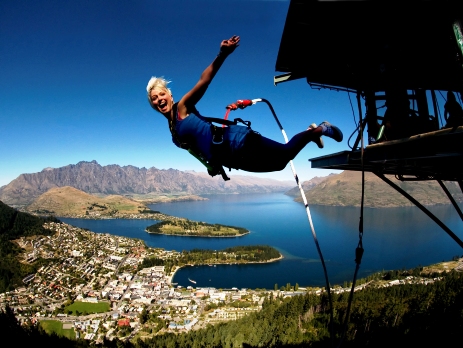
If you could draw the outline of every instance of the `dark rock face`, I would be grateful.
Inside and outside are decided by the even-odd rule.
[[[47,168],[38,173],[28,174],[22,174],[14,180],[0,189],[0,200],[9,205],[28,205],[36,198],[50,189],[56,187],[70,186],[85,192],[93,194],[117,194],[121,195],[128,194],[203,194],[226,193],[259,193],[283,191],[288,189],[288,183],[275,180],[261,179],[250,177],[239,176],[239,179],[225,182],[219,177],[213,178],[198,174],[171,169],[161,170],[153,167],[148,169],[131,166],[108,165],[103,167],[95,161],[88,162],[83,161],[60,168]]]

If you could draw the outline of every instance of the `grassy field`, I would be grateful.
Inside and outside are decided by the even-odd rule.
[[[123,212],[127,211],[129,212],[133,211],[134,208],[133,205],[123,204],[117,204],[117,203],[113,205],[112,208]],[[141,206],[137,209],[146,209],[145,207]]]
[[[40,322],[41,327],[49,334],[54,333],[55,333],[60,336],[62,336],[66,337],[70,339],[75,339],[75,333],[73,329],[67,329],[65,330],[61,327],[63,327],[63,323],[59,321],[53,320],[45,320]]]
[[[72,304],[66,307],[65,309],[65,313],[68,313],[68,311],[72,311],[72,315],[76,315],[76,311],[78,311],[81,316],[84,313],[90,314],[93,313],[100,313],[109,311],[110,307],[109,303],[105,302],[93,303],[81,302],[77,301]]]

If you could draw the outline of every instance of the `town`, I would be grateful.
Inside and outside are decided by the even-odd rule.
[[[95,233],[60,222],[49,222],[43,226],[55,232],[53,236],[22,237],[16,241],[25,251],[22,262],[30,263],[40,259],[44,263],[35,274],[31,274],[23,279],[24,286],[0,295],[0,307],[8,306],[13,309],[19,321],[26,324],[42,325],[45,329],[54,327],[53,331],[71,338],[83,338],[100,344],[104,338],[109,340],[118,339],[125,340],[148,338],[163,332],[185,332],[228,320],[235,320],[261,309],[264,298],[280,296],[285,297],[303,294],[308,290],[318,293],[323,292],[321,288],[306,289],[288,285],[279,289],[227,289],[183,287],[171,282],[178,267],[153,266],[143,268],[143,260],[153,258],[167,262],[180,258],[182,253],[156,248],[149,248],[140,240],[106,234]],[[391,286],[411,282],[434,282],[440,278],[431,279],[410,276],[402,280],[392,280],[380,286]],[[334,286],[332,290],[337,293],[351,290],[347,287]],[[369,281],[358,285],[355,290],[360,290],[373,283]],[[457,268],[463,268],[461,258]]]
[[[180,257],[180,252],[145,247],[144,241],[105,234],[95,233],[63,223],[47,223],[44,227],[56,232],[54,236],[44,236],[22,237],[16,242],[26,251],[23,256],[23,262],[31,263],[40,258],[51,261],[39,269],[37,273],[29,275],[23,279],[24,286],[10,292],[0,294],[0,307],[12,307],[18,319],[22,322],[35,324],[39,322],[56,321],[62,324],[62,332],[71,331],[70,337],[83,338],[101,343],[104,337],[110,340],[115,338],[128,339],[135,337],[148,337],[160,331],[185,331],[226,320],[237,319],[253,311],[258,311],[267,292],[249,290],[182,287],[171,283],[176,269],[167,274],[164,266],[156,266],[140,269],[139,265],[147,258],[153,257],[163,260],[170,260]]]

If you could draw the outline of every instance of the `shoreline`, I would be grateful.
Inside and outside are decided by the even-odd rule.
[[[130,214],[124,215],[120,214],[117,216],[60,216],[56,216],[57,219],[64,218],[80,219],[91,220],[113,220],[117,219],[138,220],[147,220],[162,221],[166,221],[170,219],[184,219],[186,218],[171,216],[166,214],[160,213],[150,213],[148,214]],[[252,232],[248,230],[244,234],[230,235],[223,235],[219,236],[211,235],[194,235],[172,234],[165,233],[151,232],[145,229],[144,232],[155,235],[173,236],[182,237],[189,237],[212,238],[233,238],[242,237]]]
[[[170,218],[180,218],[161,213],[154,212],[152,213],[142,213],[144,214],[136,213],[119,213],[115,215],[75,215],[71,214],[67,215],[54,215],[57,219],[62,218],[82,219],[91,220],[114,220],[118,219],[137,220],[151,220],[162,221],[166,220]],[[43,216],[45,215],[36,214],[32,213],[30,214]]]

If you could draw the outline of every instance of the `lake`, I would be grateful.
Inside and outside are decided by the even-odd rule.
[[[275,282],[279,287],[288,284],[304,286],[324,286],[323,270],[314,243],[304,206],[282,193],[266,194],[230,195],[210,195],[206,201],[199,201],[153,204],[150,208],[170,215],[183,217],[193,220],[244,227],[252,233],[236,238],[205,238],[168,236],[147,234],[144,230],[154,220],[93,220],[61,218],[64,222],[99,233],[107,233],[145,240],[148,246],[180,251],[194,248],[220,250],[231,246],[265,244],[277,248],[284,256],[283,260],[269,264],[204,266],[186,267],[176,273],[174,281],[183,286],[192,285],[187,278],[194,279],[199,287],[210,286],[221,288],[264,288],[273,289]],[[359,273],[359,278],[384,269],[406,269],[443,261],[462,254],[462,250],[452,239],[421,211],[413,206],[404,208],[365,209],[363,246],[365,251]],[[315,229],[325,260],[331,284],[341,284],[352,279],[355,266],[355,249],[358,243],[358,226],[360,209],[355,207],[310,206]],[[434,206],[429,209],[461,238],[463,238],[462,222],[452,206]]]

